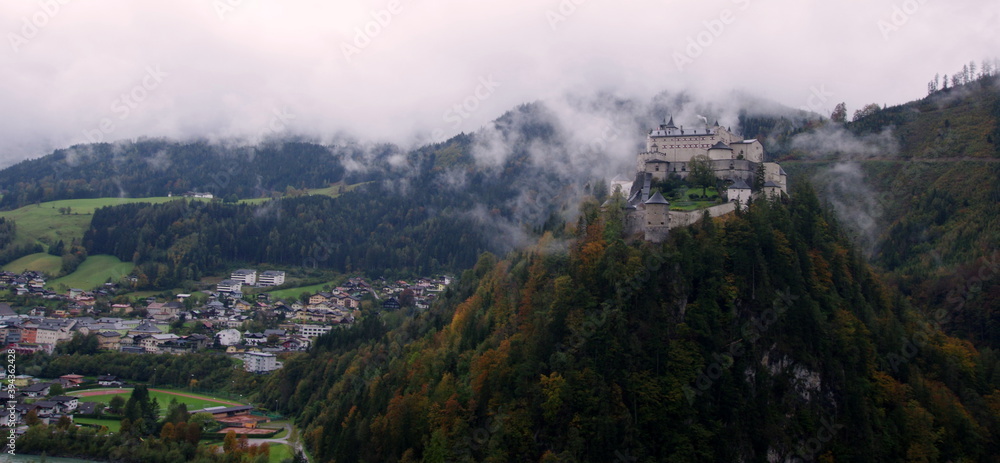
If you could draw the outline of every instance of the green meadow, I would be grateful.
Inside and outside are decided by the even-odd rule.
[[[94,289],[109,280],[116,282],[131,273],[135,266],[133,262],[123,262],[113,256],[105,255],[90,256],[78,267],[76,271],[66,276],[50,281],[47,286],[51,289],[58,291],[62,291],[72,288],[77,288],[87,290]]]

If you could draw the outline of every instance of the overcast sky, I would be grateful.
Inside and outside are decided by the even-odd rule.
[[[250,138],[284,131],[329,139],[338,134],[404,144],[474,130],[520,103],[602,91],[645,100],[664,90],[690,90],[710,97],[738,89],[794,107],[808,107],[828,113],[838,101],[846,101],[850,112],[868,102],[898,104],[923,96],[934,73],[951,73],[970,61],[998,55],[1000,2],[985,0],[717,0],[699,1],[593,0],[401,0],[387,1],[225,0],[3,0],[0,4],[0,27],[5,39],[0,56],[0,166],[83,141],[155,137]]]

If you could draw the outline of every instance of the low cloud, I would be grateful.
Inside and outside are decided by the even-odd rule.
[[[879,193],[869,186],[859,163],[855,162],[842,162],[817,174],[814,182],[822,187],[819,193],[822,199],[834,209],[839,220],[855,238],[868,258],[874,255],[883,225],[885,209]]]
[[[796,136],[791,143],[792,149],[800,151],[809,158],[834,158],[840,160],[861,160],[865,159],[894,157],[899,154],[899,142],[891,126],[876,134],[854,135],[838,124],[828,124],[817,129]]]
[[[997,3],[965,0],[947,3],[927,2],[885,41],[877,23],[893,11],[890,4],[857,5],[843,2],[747,1],[690,2],[666,5],[654,0],[619,2],[544,0],[529,2],[400,1],[393,11],[385,0],[334,3],[315,0],[216,2],[107,0],[98,11],[82,2],[3,2],[0,6],[0,31],[3,35],[0,100],[0,166],[69,146],[99,129],[105,141],[155,136],[176,139],[241,139],[253,144],[275,133],[325,141],[342,137],[409,148],[440,130],[443,138],[480,129],[499,114],[520,104],[569,94],[588,95],[610,92],[644,102],[663,90],[723,93],[735,89],[801,108],[814,86],[822,85],[853,109],[872,101],[900,103],[920,96],[932,75],[961,67],[964,61],[995,55]],[[722,30],[681,73],[672,57],[728,10],[738,11],[737,19]],[[927,53],[943,43],[960,44],[965,56]],[[697,113],[714,120],[718,113],[699,111],[675,115],[698,124]],[[344,59],[344,44],[353,44],[361,52]],[[768,53],[785,57],[763,64],[760,57]],[[455,104],[463,104],[463,115],[450,117]],[[481,89],[483,78],[500,84]],[[560,22],[553,28],[551,12],[559,13]],[[152,67],[163,81],[147,78]],[[45,11],[42,4],[59,4],[57,10]],[[104,118],[114,125],[101,130]]]

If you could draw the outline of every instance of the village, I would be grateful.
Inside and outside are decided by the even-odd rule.
[[[112,303],[117,285],[110,283],[90,292],[72,288],[64,295],[45,289],[44,275],[36,272],[14,273],[0,271],[0,291],[9,289],[14,295],[59,302],[56,309],[51,306],[12,307],[9,303],[0,302],[0,338],[8,348],[20,353],[43,351],[51,353],[58,344],[69,340],[76,334],[85,335],[95,334],[102,350],[141,354],[181,354],[212,348],[225,350],[231,354],[260,353],[269,354],[307,350],[313,339],[334,329],[351,325],[366,311],[425,310],[452,281],[449,277],[419,278],[411,282],[378,280],[375,287],[363,278],[350,278],[340,286],[312,293],[305,299],[274,299],[265,291],[250,297],[242,291],[246,287],[266,288],[283,285],[286,274],[280,271],[264,271],[259,276],[255,270],[239,269],[217,284],[215,291],[203,291],[200,298],[193,298],[191,294],[177,294],[173,300],[165,301],[149,298],[137,303]],[[277,367],[264,361],[261,366],[247,371],[270,371]],[[204,303],[192,303],[194,299],[202,299]]]
[[[360,277],[347,278],[341,285],[305,294],[295,299],[275,299],[269,292],[245,293],[246,288],[277,288],[285,283],[285,271],[238,269],[216,285],[197,294],[177,294],[169,301],[151,297],[134,303],[120,303],[118,284],[108,283],[92,291],[72,289],[62,295],[46,288],[45,275],[38,272],[0,272],[0,291],[8,291],[14,300],[34,302],[23,306],[0,301],[0,338],[12,355],[19,356],[37,352],[54,353],[59,345],[78,337],[95,336],[99,350],[136,354],[184,354],[213,351],[231,356],[249,373],[264,374],[283,367],[278,355],[308,350],[317,337],[337,329],[348,329],[362,317],[370,313],[403,311],[408,315],[427,309],[452,281],[450,277],[418,278],[412,281],[367,280]],[[4,401],[21,422],[30,410],[46,422],[71,413],[94,414],[93,403],[81,404],[76,397],[60,394],[65,390],[79,386],[85,380],[81,375],[68,374],[56,379],[42,380],[26,375],[16,375],[13,387],[4,391]],[[87,380],[103,387],[121,387],[128,379],[105,375]]]

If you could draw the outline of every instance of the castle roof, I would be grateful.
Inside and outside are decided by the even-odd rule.
[[[669,202],[659,193],[661,192],[657,192],[644,203],[648,205],[651,204],[660,204],[669,205]]]
[[[720,127],[720,125],[718,121],[719,120],[716,120],[714,126],[715,127]]]
[[[767,181],[764,185],[764,187],[767,187],[780,188],[780,186],[776,184],[772,181]]]
[[[719,149],[724,150],[728,150],[732,151],[732,148],[727,145],[721,141],[720,141],[708,149],[712,150]]]
[[[787,174],[782,167],[779,166],[779,174],[782,175],[787,176]]]
[[[739,178],[734,182],[735,183],[728,188],[731,190],[747,190],[751,189],[746,183],[743,179]]]
[[[672,117],[672,115],[664,128],[672,128],[676,129],[677,128],[674,124],[674,122]]]

